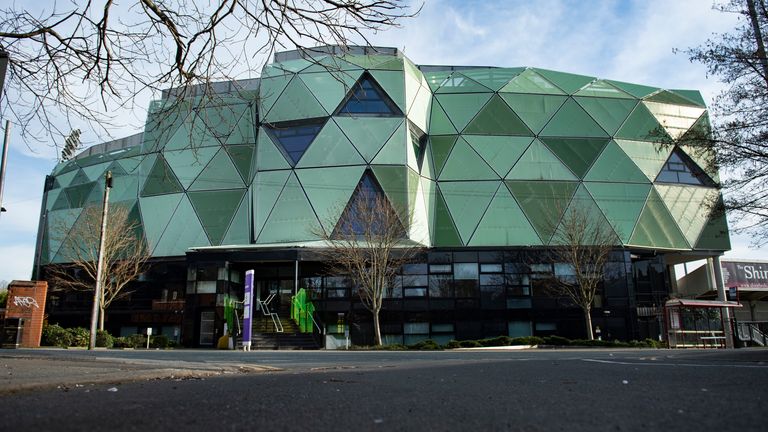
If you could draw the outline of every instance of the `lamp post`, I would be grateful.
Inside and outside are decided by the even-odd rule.
[[[105,186],[101,224],[97,266],[96,283],[91,318],[89,350],[95,349],[97,325],[99,315],[101,294],[103,290],[103,284],[104,280],[103,269],[104,265],[103,260],[103,255],[106,231],[109,199],[109,193],[112,186],[112,175],[111,171],[107,171],[105,177]]]

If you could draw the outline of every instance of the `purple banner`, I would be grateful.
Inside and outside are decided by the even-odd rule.
[[[721,266],[723,271],[724,283],[725,287],[754,288],[768,288],[768,263],[750,262],[743,262],[721,261]]]
[[[245,276],[244,301],[243,324],[243,349],[250,351],[251,345],[251,340],[253,305],[253,295],[254,285],[253,281],[254,277],[254,270],[247,270]]]

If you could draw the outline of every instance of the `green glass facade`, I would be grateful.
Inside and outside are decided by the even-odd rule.
[[[535,68],[419,67],[396,51],[384,55],[346,55],[277,61],[263,68],[262,79],[204,101],[192,98],[170,106],[171,98],[151,103],[144,132],[114,151],[108,143],[55,167],[46,191],[39,266],[67,261],[59,249],[65,236],[60,227],[73,225],[84,207],[100,203],[106,170],[115,175],[111,201],[132,209],[141,223],[141,235],[155,258],[183,258],[191,248],[219,247],[223,250],[260,247],[288,248],[316,240],[312,227],[332,229],[363,175],[372,175],[393,205],[414,216],[407,229],[409,238],[433,250],[487,248],[506,250],[549,246],[554,228],[550,222],[571,205],[587,206],[614,228],[617,248],[636,251],[716,253],[730,248],[725,219],[712,212],[710,204],[720,198],[717,173],[696,164],[703,157],[673,143],[690,129],[708,127],[707,110],[697,92],[668,90]]]

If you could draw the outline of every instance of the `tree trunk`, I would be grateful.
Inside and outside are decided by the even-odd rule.
[[[592,325],[591,311],[588,307],[587,309],[584,309],[584,313],[586,324],[587,336],[588,340],[594,340]]]
[[[98,329],[102,331],[104,330],[104,329],[105,309],[102,307],[99,308],[100,315],[99,313],[99,327]]]
[[[758,16],[754,1],[755,0],[747,0],[748,11],[755,39],[757,51],[756,53],[762,68],[763,79],[768,83],[768,58],[767,58]]]
[[[374,344],[377,346],[381,346],[382,344],[381,332],[380,329],[379,310],[374,310],[376,311],[372,311],[373,316],[374,338]]]

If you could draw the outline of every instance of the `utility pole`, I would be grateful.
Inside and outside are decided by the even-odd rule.
[[[107,223],[109,197],[109,193],[112,186],[112,175],[111,171],[107,171],[105,177],[105,186],[101,224],[99,246],[97,262],[96,284],[94,292],[93,306],[92,310],[90,331],[89,350],[95,349],[96,340],[97,322],[99,321],[100,303],[104,280],[103,269],[104,265],[103,260],[103,256]]]
[[[5,125],[5,133],[2,154],[2,158],[0,161],[0,213],[7,211],[2,206],[3,189],[5,181],[4,180],[6,173],[6,164],[8,148],[10,137],[10,122],[6,120]],[[1,103],[4,95],[4,84],[7,68],[9,61],[9,56],[7,52],[1,49],[0,50],[0,101]],[[0,102],[0,107],[2,106]]]

